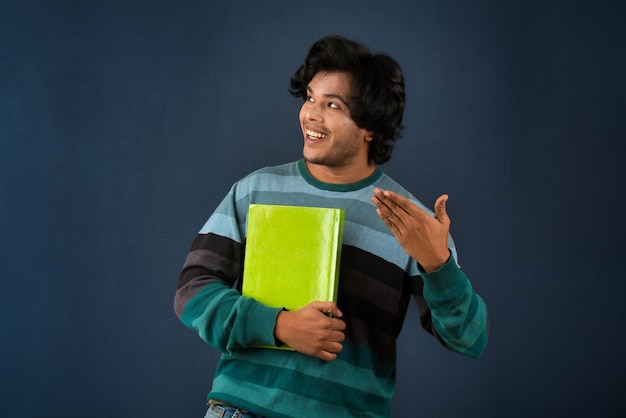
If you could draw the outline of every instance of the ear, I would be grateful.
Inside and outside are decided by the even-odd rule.
[[[364,138],[365,142],[370,142],[374,140],[374,133],[371,131],[364,131]]]

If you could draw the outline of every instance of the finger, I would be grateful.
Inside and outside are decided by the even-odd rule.
[[[315,354],[316,357],[320,359],[328,362],[333,361],[337,358],[337,354],[326,351],[321,351],[317,354]]]
[[[388,228],[396,235],[400,233],[400,228],[397,224],[401,224],[402,220],[398,217],[385,206],[381,206],[383,207],[377,205],[376,212],[379,217]],[[375,197],[372,199],[376,199]]]
[[[384,190],[378,189],[378,195],[375,189],[375,194],[382,197],[385,201],[386,205],[397,215],[401,216],[403,214],[399,211],[403,211],[412,216],[412,210],[411,212],[413,206],[409,199],[395,192],[388,190]]]
[[[338,353],[342,351],[343,350],[343,346],[340,342],[344,340],[336,340],[332,342],[328,342],[324,347],[324,351],[326,351],[330,353]]]
[[[449,223],[450,221],[447,211],[446,207],[449,197],[446,193],[437,199],[435,203],[435,218],[443,223]]]
[[[331,341],[333,341],[339,343],[340,343],[346,339],[345,334],[343,331],[335,330],[337,331],[333,331],[331,337]]]
[[[343,350],[343,346],[341,342],[343,339],[339,340],[336,340],[327,342],[320,351],[327,353],[327,354],[336,355]]]
[[[375,204],[377,208],[384,212],[386,217],[390,213],[392,213],[391,200],[384,196],[383,191],[377,188],[374,191],[374,195],[371,199],[374,204]]]
[[[341,342],[343,338],[332,341],[328,341],[321,346],[309,354],[325,361],[332,361],[337,358],[337,354],[343,350],[343,346]]]
[[[335,331],[339,332],[343,334],[343,330],[347,329],[346,328],[346,325],[344,321],[336,318],[332,318],[334,319],[331,319],[330,328],[334,331]]]
[[[371,200],[377,208],[377,213],[382,220],[386,223],[388,227],[393,228],[402,224],[404,224],[404,217],[409,216],[405,210],[397,203],[387,198],[382,194],[382,190],[378,189],[372,197]]]
[[[343,316],[343,314],[338,308],[334,302],[315,301],[317,302],[311,302],[311,306],[325,314],[329,314],[335,317],[339,318]]]
[[[381,206],[377,203],[376,211],[377,215],[397,239],[401,239],[403,235],[404,221],[398,217],[393,214],[386,206]],[[372,197],[372,200],[378,199],[376,197]]]

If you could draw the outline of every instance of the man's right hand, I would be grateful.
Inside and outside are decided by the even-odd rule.
[[[278,315],[274,332],[276,338],[298,352],[327,361],[332,361],[343,348],[341,343],[345,338],[344,331],[346,326],[343,320],[338,319],[343,315],[334,302],[313,302],[308,305],[295,311],[282,311]]]

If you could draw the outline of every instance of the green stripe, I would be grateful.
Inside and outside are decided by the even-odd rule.
[[[230,393],[248,400],[254,404],[267,404],[268,397],[281,396],[281,404],[312,404],[321,403],[339,408],[352,404],[360,409],[373,411],[378,415],[384,415],[384,409],[388,403],[393,392],[393,381],[387,378],[388,385],[384,388],[379,386],[371,387],[368,383],[375,382],[369,370],[357,369],[342,361],[326,362],[312,358],[302,361],[302,354],[280,352],[256,350],[247,358],[254,361],[223,358],[217,371],[214,387],[216,391]],[[288,357],[300,357],[298,365],[291,361]],[[282,356],[285,361],[276,361],[276,355]],[[275,365],[281,363],[281,368]]]

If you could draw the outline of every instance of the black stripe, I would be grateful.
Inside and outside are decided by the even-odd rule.
[[[198,234],[192,243],[190,252],[180,274],[177,288],[179,289],[194,279],[203,278],[216,278],[231,284],[232,285],[241,273],[243,258],[243,245],[231,239],[211,233],[207,234]]]
[[[356,343],[365,344],[375,351],[386,355],[393,356],[395,352],[395,342],[401,330],[411,294],[410,284],[411,278],[400,268],[370,253],[354,247],[344,246],[342,252],[339,285],[338,305],[344,314],[347,327],[346,336]]]

